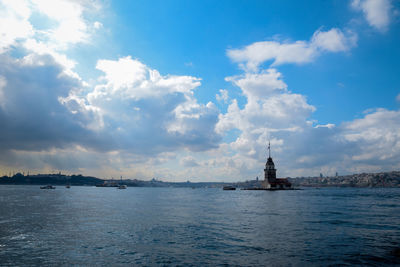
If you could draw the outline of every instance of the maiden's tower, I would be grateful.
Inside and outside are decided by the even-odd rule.
[[[264,172],[265,178],[262,184],[263,188],[268,189],[282,189],[292,189],[291,184],[288,180],[289,179],[280,178],[276,178],[276,171],[275,166],[273,160],[271,156],[270,142],[269,141],[268,148],[268,158],[265,167]]]

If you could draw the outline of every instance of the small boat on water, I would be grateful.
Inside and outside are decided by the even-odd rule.
[[[120,178],[120,183],[117,188],[118,189],[126,189],[127,187],[127,186],[122,184],[122,175]]]
[[[41,186],[40,189],[54,189],[57,188],[51,185],[47,185],[45,186]]]
[[[232,186],[225,186],[224,185],[223,190],[236,190],[236,187]]]
[[[115,182],[105,182],[102,184],[97,184],[94,186],[99,187],[118,187],[119,185]]]
[[[69,183],[68,185],[67,183],[66,188],[69,189],[70,187]]]

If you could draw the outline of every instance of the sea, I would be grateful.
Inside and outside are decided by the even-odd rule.
[[[38,186],[0,185],[0,266],[203,266],[400,266],[400,188],[328,188],[285,191],[224,191],[220,188],[153,188],[131,187],[125,189],[73,186],[69,189],[59,185],[55,190],[41,190]]]

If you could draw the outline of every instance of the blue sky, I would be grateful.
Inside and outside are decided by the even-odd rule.
[[[366,23],[362,25],[360,15],[349,7],[349,3],[344,1],[312,1],[306,4],[296,1],[220,1],[191,2],[183,1],[133,1],[128,4],[124,3],[112,3],[113,11],[119,16],[114,18],[113,28],[118,28],[113,34],[113,40],[121,40],[116,52],[121,55],[133,55],[164,73],[189,74],[203,78],[202,87],[195,92],[199,100],[206,103],[217,89],[229,87],[222,77],[240,73],[236,65],[231,62],[226,55],[227,48],[239,48],[258,41],[270,40],[277,36],[282,40],[308,40],[317,29],[348,28],[358,31],[359,40],[364,43],[355,50],[339,54],[322,56],[318,61],[306,66],[282,66],[282,71],[288,84],[296,91],[306,94],[314,104],[321,107],[315,114],[317,120],[328,120],[335,123],[352,119],[357,112],[372,107],[395,107],[395,97],[398,93],[399,81],[394,84],[399,68],[397,64],[400,58],[399,51],[396,47],[399,42],[399,27],[392,26],[383,34],[369,27]],[[340,102],[365,94],[358,102],[349,101],[354,108],[351,112],[338,110],[334,112],[337,105],[331,98],[335,98],[338,90],[341,95],[346,94]],[[377,87],[386,87],[382,94],[376,95]],[[359,76],[364,78],[353,78]]]
[[[400,39],[399,18],[400,2],[396,0],[309,1],[305,4],[300,1],[49,1],[42,0],[10,1],[2,0],[0,4],[0,62],[0,123],[4,127],[0,135],[0,171],[17,171],[82,173],[106,178],[121,176],[142,179],[156,178],[175,181],[227,181],[246,180],[261,176],[266,154],[266,143],[270,140],[279,176],[310,176],[324,174],[389,171],[400,168]]]

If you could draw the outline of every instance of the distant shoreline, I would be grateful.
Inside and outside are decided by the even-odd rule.
[[[133,179],[115,180],[107,180],[89,176],[77,175],[51,174],[46,174],[26,175],[18,173],[12,176],[4,176],[0,177],[0,185],[47,185],[45,184],[58,185],[85,186],[93,186],[111,182],[124,184],[130,187],[180,187],[203,188],[220,188],[228,185],[240,188],[256,188],[261,187],[262,180],[253,180],[242,182],[165,182],[154,179],[147,181]],[[296,187],[315,187],[319,188],[328,187],[356,187],[363,188],[367,187],[390,188],[400,188],[400,171],[391,171],[393,172],[370,173],[352,174],[352,175],[328,177],[304,177],[292,178],[288,177],[289,181]]]
[[[341,176],[325,177],[310,177],[290,178],[290,182],[292,182],[295,186],[310,187],[368,187],[391,188],[400,188],[400,171],[393,171],[391,172],[369,173],[364,173]]]

